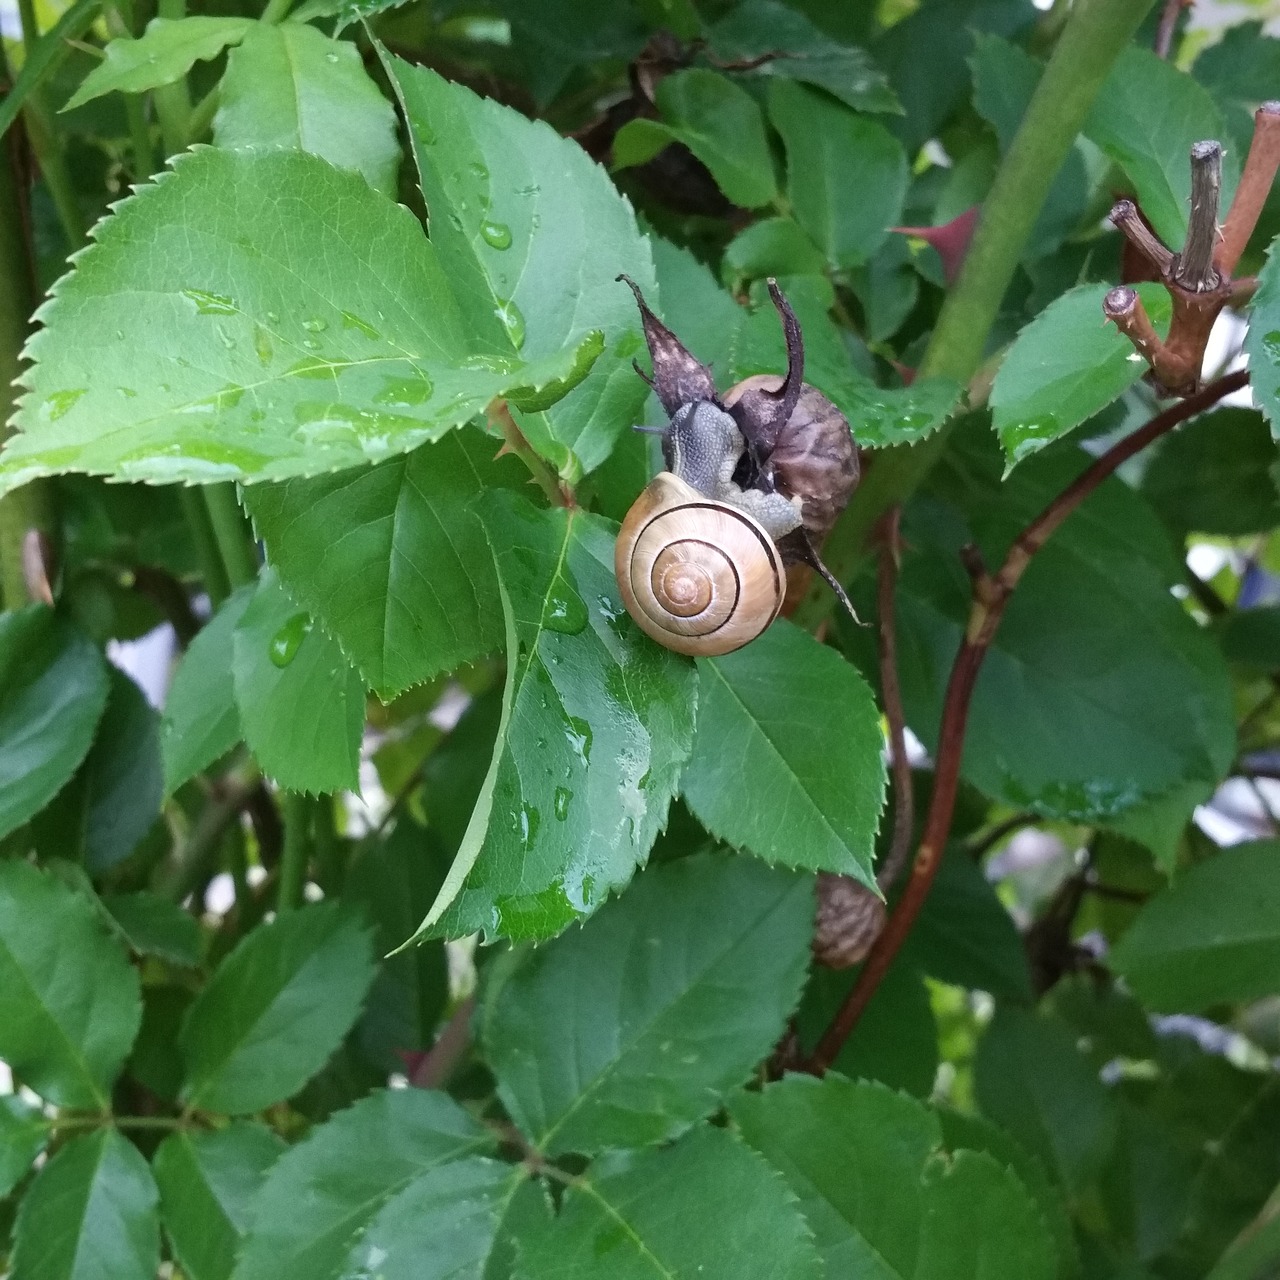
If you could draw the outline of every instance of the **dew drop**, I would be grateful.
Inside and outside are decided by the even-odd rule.
[[[425,375],[415,378],[403,378],[387,379],[383,387],[372,399],[375,404],[391,407],[401,407],[406,408],[425,404],[431,397],[433,390],[433,383]]]
[[[214,315],[232,315],[237,314],[237,308],[230,297],[193,289],[183,289],[182,294],[196,305],[197,314]]]
[[[254,344],[255,352],[261,364],[265,366],[270,364],[273,353],[269,332],[260,325],[254,325]]]
[[[483,163],[477,161],[472,163],[468,166],[471,174],[477,179],[481,181],[486,181],[490,178],[490,173],[488,169]]]
[[[558,579],[548,600],[544,615],[544,622],[548,629],[566,634],[579,634],[587,626],[588,618],[586,606],[574,590],[562,579]]]
[[[506,250],[512,244],[512,234],[510,228],[506,224],[489,220],[481,222],[480,229],[481,236],[488,245],[496,250]]]
[[[378,339],[382,336],[374,327],[354,313],[347,311],[342,311],[343,329],[354,329],[371,339]]]
[[[502,323],[513,345],[517,351],[523,347],[526,335],[526,324],[522,313],[513,301],[499,301],[494,313]]]
[[[592,731],[589,724],[585,720],[575,717],[568,717],[565,732],[566,740],[581,764],[585,767],[589,762],[593,738]]]
[[[302,345],[308,350],[315,351],[319,349],[321,344],[316,339],[308,338],[309,339],[304,339]]]
[[[45,403],[49,421],[56,421],[68,413],[85,393],[86,389],[74,389],[54,392],[50,394]]]
[[[326,61],[331,64],[336,64],[339,60],[339,55],[334,52],[330,52],[325,55]]]
[[[302,320],[302,326],[304,330],[314,333],[324,331],[328,326],[327,320],[319,317],[315,317]]]
[[[556,788],[554,794],[554,812],[557,819],[564,822],[568,815],[570,804],[573,798],[573,793],[567,788],[562,786]]]
[[[294,660],[300,647],[312,628],[312,620],[306,612],[298,612],[288,619],[271,639],[269,646],[269,657],[272,664],[281,669],[285,668]]]

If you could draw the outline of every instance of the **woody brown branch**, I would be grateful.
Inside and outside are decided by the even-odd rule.
[[[914,803],[911,768],[906,749],[905,720],[897,663],[895,594],[900,555],[900,506],[894,505],[882,517],[877,531],[880,544],[877,578],[878,627],[881,697],[888,726],[894,801],[894,820],[889,851],[877,872],[876,882],[881,893],[887,893],[899,877],[911,850],[914,831]],[[830,873],[819,873],[813,951],[818,962],[831,969],[847,969],[863,960],[884,926],[886,914],[882,898],[851,877]]]
[[[1152,379],[1162,394],[1185,397],[1199,390],[1205,351],[1215,321],[1225,306],[1247,302],[1257,284],[1252,278],[1237,281],[1230,278],[1254,228],[1280,164],[1280,103],[1270,101],[1258,109],[1250,152],[1232,206],[1221,229],[1218,224],[1222,150],[1218,141],[1198,141],[1191,149],[1191,200],[1187,238],[1181,253],[1174,254],[1150,229],[1131,200],[1118,201],[1110,216],[1171,296],[1172,314],[1168,338],[1161,342],[1132,291],[1111,290],[1104,302],[1104,315],[1126,334],[1150,366]]]
[[[804,1068],[821,1076],[832,1064],[852,1032],[909,933],[931,888],[950,832],[958,789],[968,712],[981,668],[1009,601],[1035,554],[1085,499],[1130,458],[1160,436],[1248,384],[1248,371],[1238,371],[1222,378],[1161,413],[1099,457],[1066,488],[1018,535],[995,574],[988,572],[974,549],[964,559],[973,580],[973,596],[966,628],[948,680],[940,723],[932,796],[908,883],[865,961],[857,979]]]

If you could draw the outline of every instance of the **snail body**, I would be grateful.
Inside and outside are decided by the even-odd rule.
[[[734,651],[759,636],[778,615],[785,593],[785,570],[779,550],[766,528],[750,513],[731,504],[710,499],[670,472],[661,472],[645,488],[624,519],[615,548],[615,569],[625,607],[645,632],[669,649],[693,656],[714,656]]]
[[[670,420],[660,433],[666,469],[646,487],[622,523],[615,554],[615,569],[625,606],[642,629],[665,646],[681,653],[710,656],[731,652],[757,637],[775,619],[786,597],[786,564],[806,564],[818,571],[857,621],[844,591],[822,563],[817,550],[847,502],[858,480],[858,455],[848,424],[831,400],[803,381],[804,351],[797,319],[773,280],[769,291],[782,319],[789,361],[786,376],[760,375],[743,380],[720,398],[709,372],[653,314],[634,282],[626,280],[636,296],[654,369],[650,382]]]

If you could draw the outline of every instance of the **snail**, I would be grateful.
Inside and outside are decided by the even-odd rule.
[[[779,614],[787,592],[786,566],[807,564],[823,577],[856,622],[856,615],[843,589],[819,558],[818,549],[848,501],[860,475],[857,450],[846,419],[819,390],[803,382],[804,348],[798,320],[774,279],[767,285],[782,322],[789,361],[785,376],[758,375],[742,380],[721,397],[709,372],[652,313],[636,283],[620,275],[636,297],[653,366],[652,378],[635,368],[654,390],[670,422],[659,432],[666,469],[651,481],[624,517],[615,548],[615,570],[625,608],[646,633],[669,649],[696,656],[715,656],[734,651],[759,636]]]

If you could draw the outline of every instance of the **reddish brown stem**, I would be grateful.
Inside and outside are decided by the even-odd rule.
[[[897,664],[895,593],[900,557],[900,506],[894,505],[882,519],[882,543],[877,576],[879,653],[882,702],[888,725],[895,806],[893,832],[889,851],[877,875],[877,882],[882,892],[888,892],[898,877],[909,855],[914,832],[914,803],[911,770],[906,748],[904,710]]]
[[[997,573],[990,575],[981,566],[980,557],[972,553],[965,562],[974,578],[973,599],[963,638],[948,680],[939,732],[933,793],[912,872],[904,891],[861,969],[857,981],[821,1038],[806,1068],[821,1075],[833,1062],[856,1025],[910,931],[933,883],[950,830],[959,780],[967,717],[982,663],[1013,592],[1034,555],[1069,516],[1117,468],[1152,441],[1249,382],[1246,370],[1225,376],[1151,419],[1148,423],[1103,454],[1041,512],[1014,541]]]
[[[1265,203],[1280,164],[1280,101],[1262,103],[1255,114],[1255,127],[1246,163],[1229,212],[1223,225],[1215,256],[1215,263],[1224,278],[1232,276]]]
[[[1193,0],[1166,0],[1158,26],[1153,50],[1161,59],[1167,59],[1170,53],[1179,14],[1183,8],[1189,8]]]

